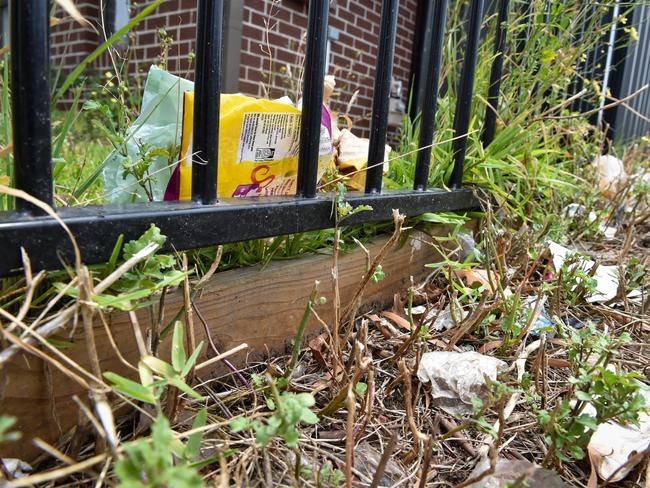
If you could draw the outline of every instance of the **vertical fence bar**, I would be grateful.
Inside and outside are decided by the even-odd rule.
[[[518,55],[523,55],[524,51],[530,32],[532,21],[532,17],[534,9],[533,1],[523,1],[523,7],[521,12],[525,23],[525,27],[519,31],[517,36],[516,51]]]
[[[604,108],[606,101],[606,95],[608,91],[611,71],[616,68],[612,66],[612,62],[614,54],[619,13],[620,5],[618,0],[616,1],[613,7],[611,24],[609,36],[607,44],[607,49],[605,63],[603,70],[603,78],[601,92],[600,90],[601,96],[597,118],[596,127],[601,130],[603,129],[603,120]]]
[[[576,34],[574,34],[571,40],[571,46],[572,48],[582,41],[587,20],[587,13],[584,5],[580,4],[580,8],[578,12],[578,17],[579,27]],[[566,98],[570,98],[582,89],[581,76],[583,62],[579,60],[576,66],[576,73],[567,90]],[[575,99],[570,106],[572,111],[577,102]]]
[[[365,193],[380,193],[382,185],[383,164],[385,156],[385,149],[388,121],[389,103],[397,26],[398,0],[382,0],[382,8],[380,34],[375,76],[372,113],[369,143],[368,164],[365,189]]]
[[[199,0],[197,20],[197,36],[195,78],[192,172],[192,200],[205,204],[214,204],[217,200],[218,153],[219,139],[220,94],[221,80],[221,56],[223,13],[223,0]]]
[[[304,64],[304,79],[300,137],[299,160],[297,179],[297,195],[306,198],[314,198],[316,193],[322,110],[323,88],[327,47],[327,32],[329,9],[329,0],[310,0],[306,48]]]
[[[49,2],[45,0],[12,0],[10,7],[11,19],[11,70],[13,145],[15,182],[17,188],[53,206],[53,188],[51,158],[50,87],[49,78]],[[16,200],[16,209],[42,213],[38,208],[20,199]]]
[[[433,0],[433,23],[429,46],[427,46],[428,56],[422,60],[426,65],[426,79],[424,105],[422,111],[419,141],[414,180],[414,191],[424,191],[427,187],[432,152],[431,147],[435,125],[440,72],[441,67],[443,46],[447,15],[448,0]]]
[[[506,45],[507,28],[502,28],[507,21],[509,0],[499,0],[499,5],[497,22],[495,34],[495,57],[491,67],[490,82],[489,86],[482,138],[483,147],[487,147],[492,141],[495,134],[497,112],[498,110],[499,92],[502,79],[503,63]]]
[[[430,55],[429,48],[431,44],[430,39],[434,22],[433,17],[433,6],[434,0],[419,0],[417,3],[416,18],[410,62],[411,66],[410,79],[410,93],[409,116],[412,121],[416,119],[422,110],[427,67],[427,61]]]
[[[457,97],[454,121],[454,130],[453,153],[454,164],[450,179],[449,187],[460,188],[462,184],[465,154],[467,145],[468,131],[471,113],[474,82],[483,9],[483,0],[471,0],[467,29],[467,39],[465,55]]]

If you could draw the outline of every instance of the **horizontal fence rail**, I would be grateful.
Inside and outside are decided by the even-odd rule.
[[[58,208],[57,213],[74,234],[84,262],[89,264],[107,261],[120,234],[127,240],[138,238],[153,223],[168,237],[165,250],[180,250],[334,227],[333,194],[317,193],[317,174],[329,7],[329,0],[309,0],[309,6],[296,197],[267,197],[236,199],[219,199],[217,194],[219,105],[222,67],[221,59],[223,0],[199,0],[195,76],[194,146],[191,201]],[[413,191],[381,191],[394,50],[400,1],[382,0],[380,35],[376,67],[365,193],[349,193],[346,198],[353,205],[369,205],[374,210],[356,214],[345,222],[351,224],[390,219],[394,208],[411,217],[426,212],[478,209],[479,203],[470,189],[461,189],[484,0],[471,0],[469,18],[466,24],[467,43],[454,122],[454,167],[450,182],[451,190],[427,189],[429,173],[448,0],[424,0],[429,18],[435,19],[425,56],[426,90]],[[49,3],[42,0],[11,0],[11,37],[15,186],[48,204],[53,205],[49,70]],[[72,260],[73,248],[60,223],[27,202],[17,199],[15,211],[0,213],[0,277],[19,273],[22,266],[21,247],[29,254],[33,269],[59,268]],[[491,101],[496,104],[502,68],[495,65]],[[498,38],[494,47],[503,52],[503,39]],[[499,16],[500,23],[507,13],[507,2]]]
[[[135,239],[144,233],[152,223],[159,227],[168,238],[164,250],[183,250],[207,246],[335,227],[331,197],[319,196],[314,198],[273,197],[250,199],[236,199],[222,200],[218,205],[204,205],[194,202],[163,202],[85,207],[71,207],[60,210],[59,214],[75,236],[85,263],[107,262],[120,234],[124,234],[126,239]],[[7,274],[22,266],[19,251],[21,245],[27,248],[33,268],[59,268],[62,261],[72,263],[73,250],[69,239],[60,224],[48,217],[15,217],[0,214],[0,240],[5,251],[0,256],[0,273]],[[371,205],[373,212],[360,212],[345,220],[347,225],[392,219],[392,209],[398,209],[405,215],[416,215],[433,211],[454,211],[470,209],[478,205],[470,189],[460,191],[396,192],[369,195],[350,193],[345,196],[350,205]]]

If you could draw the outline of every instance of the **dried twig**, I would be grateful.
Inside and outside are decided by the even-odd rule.
[[[416,456],[419,451],[420,442],[427,442],[429,437],[418,430],[417,425],[415,421],[412,402],[412,390],[411,373],[408,368],[404,359],[399,361],[399,370],[405,387],[404,394],[404,401],[406,412],[407,421],[413,437],[413,449],[412,451]]]
[[[354,385],[350,383],[347,389],[346,403],[347,411],[346,434],[345,470],[346,488],[352,488],[352,469],[354,465],[354,456],[353,454],[355,441],[354,434],[354,419],[356,411],[356,403],[354,391]]]
[[[340,316],[341,325],[348,320],[352,321],[354,318],[353,313],[357,310],[365,289],[375,272],[377,268],[382,262],[389,251],[398,241],[402,231],[402,227],[405,217],[404,215],[400,214],[398,210],[393,210],[393,219],[395,227],[393,233],[386,243],[382,247],[362,279],[353,297],[345,308]]]
[[[248,344],[243,343],[221,354],[211,358],[199,364],[195,367],[195,371],[198,371],[235,354],[244,350],[248,348]]]
[[[397,432],[393,432],[389,439],[388,443],[386,446],[378,464],[370,486],[368,488],[377,488],[385,470],[388,462],[391,458],[397,444],[398,435]]]

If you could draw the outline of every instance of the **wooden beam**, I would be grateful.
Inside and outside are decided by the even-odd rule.
[[[268,355],[282,354],[289,350],[315,280],[320,280],[320,295],[327,297],[327,304],[317,306],[318,314],[329,324],[333,316],[331,255],[314,255],[294,260],[272,262],[265,266],[231,270],[215,274],[199,295],[196,304],[208,323],[212,339],[221,353],[246,341],[250,346],[247,352],[236,355],[231,360],[236,364],[268,359]],[[74,394],[86,401],[89,395],[79,385],[33,356],[23,354],[18,356],[4,369],[0,383],[0,413],[17,417],[16,429],[24,435],[19,442],[0,445],[0,456],[20,458],[29,461],[39,453],[31,440],[37,436],[53,444],[78,423],[79,411],[72,398]],[[414,232],[402,246],[389,253],[382,265],[386,276],[381,282],[370,284],[365,291],[362,308],[382,307],[392,303],[394,294],[409,286],[411,276],[417,281],[423,279],[429,271],[423,266],[438,259],[427,236]],[[343,306],[351,299],[366,269],[367,257],[361,248],[339,257],[340,292]],[[114,312],[108,316],[108,325],[123,357],[134,366],[138,363],[139,355],[131,324],[126,313]],[[111,345],[103,324],[98,319],[94,326],[102,370],[133,377],[135,373],[121,362]],[[68,356],[87,370],[89,363],[84,344],[83,331],[80,325],[71,335],[58,337],[73,342],[74,346],[64,351]],[[183,306],[182,290],[176,290],[166,295],[164,323],[168,323]],[[152,326],[148,308],[137,312],[143,332]],[[387,238],[378,238],[366,247],[374,258]],[[195,316],[195,330],[197,341],[206,340],[204,329]],[[313,319],[307,333],[312,335],[320,329]],[[439,235],[448,235],[449,229],[441,225],[435,232]],[[208,378],[210,371],[201,371],[201,378]]]

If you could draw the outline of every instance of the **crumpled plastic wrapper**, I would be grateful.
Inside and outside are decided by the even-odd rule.
[[[598,183],[601,193],[609,198],[614,198],[617,193],[621,191],[626,183],[628,176],[625,170],[623,161],[611,155],[600,155],[595,158],[593,162],[598,178]]]
[[[613,299],[617,296],[619,284],[619,271],[618,266],[610,265],[599,265],[596,269],[595,273],[593,277],[596,281],[596,288],[593,294],[586,297],[586,302],[593,303],[606,302]],[[551,241],[549,244],[549,249],[552,256],[554,268],[557,272],[561,269],[565,261],[574,251]],[[578,266],[583,272],[589,272],[596,263],[588,259],[584,259],[577,263],[571,266],[574,267]]]
[[[453,415],[458,414],[465,415],[473,413],[472,398],[477,398],[485,399],[488,394],[484,376],[496,381],[497,373],[508,366],[505,362],[493,357],[474,352],[436,352],[423,353],[417,373],[419,379],[424,383],[431,382],[431,392],[434,404],[446,412]]]
[[[156,148],[165,148],[181,143],[182,115],[184,91],[193,91],[194,86],[193,82],[173,75],[152,65],[149,72],[144,89],[140,114],[129,129],[122,150],[114,150],[103,164],[102,174],[105,197],[110,203],[130,203],[147,200],[146,194],[133,175],[124,176],[124,164],[127,160],[124,153],[133,161],[139,160],[139,145],[144,142]],[[152,189],[155,200],[162,200],[173,169],[169,164],[169,158],[162,155],[153,156],[148,174],[156,176],[151,180]]]
[[[498,457],[496,465],[495,472],[470,486],[472,488],[500,488],[506,486],[513,485],[517,482],[523,481],[519,486],[526,486],[529,488],[569,488],[554,471],[543,469],[537,465],[525,460],[512,460]],[[490,464],[489,459],[483,459],[482,462],[478,463],[468,478],[472,479],[484,473],[489,468]]]
[[[633,462],[617,471],[620,467],[624,465],[633,454],[641,452],[650,445],[650,416],[646,413],[640,413],[638,426],[632,424],[622,425],[613,421],[598,425],[597,430],[593,433],[587,448],[591,464],[601,479],[616,482],[625,478],[642,459]],[[646,401],[646,406],[650,406],[650,391],[645,390],[641,392]],[[596,412],[591,405],[588,405],[584,412],[595,416]],[[609,478],[616,472],[615,477]]]
[[[355,461],[355,468],[357,469],[369,479],[373,479],[379,465],[382,455],[383,454],[368,443],[364,442],[355,447],[354,453]],[[383,475],[379,481],[378,486],[392,486],[404,479],[406,475],[403,468],[393,459],[389,459],[386,464]]]
[[[17,479],[25,477],[29,475],[33,470],[31,465],[19,459],[15,458],[3,458],[2,461],[6,470],[12,477]],[[5,486],[3,485],[0,484],[0,486]]]
[[[348,129],[344,129],[339,132],[338,140],[334,139],[334,143],[337,148],[337,165],[342,175],[350,175],[344,180],[347,187],[354,190],[363,190],[365,187],[365,176],[367,172],[363,171],[367,164],[369,144],[369,139],[358,137]],[[390,146],[386,144],[385,148],[383,168],[383,173],[386,174],[389,169],[389,164],[390,154],[392,150]]]

